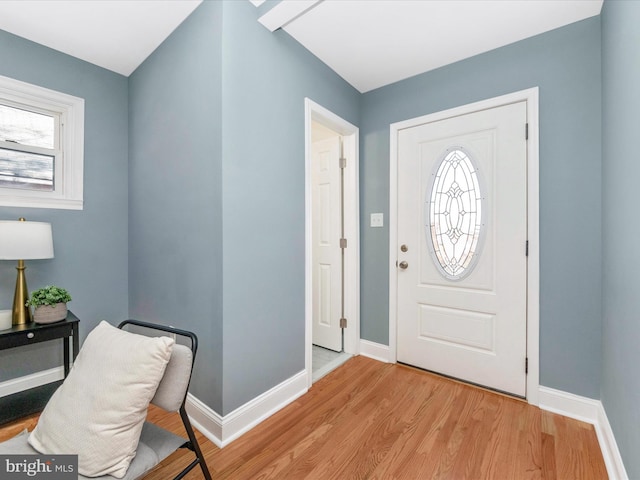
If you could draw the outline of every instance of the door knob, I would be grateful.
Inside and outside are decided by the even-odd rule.
[[[403,269],[403,270],[408,268],[408,263],[406,261],[402,261],[398,264],[399,268]]]

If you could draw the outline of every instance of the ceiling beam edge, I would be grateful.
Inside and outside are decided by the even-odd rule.
[[[267,12],[258,19],[260,23],[272,32],[284,26],[294,20],[319,4],[323,0],[283,0]]]

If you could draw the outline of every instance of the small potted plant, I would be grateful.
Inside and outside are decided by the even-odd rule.
[[[67,307],[66,303],[72,300],[70,295],[66,289],[55,286],[46,286],[46,287],[33,291],[30,298],[25,305],[35,308],[33,316],[33,320],[37,323],[51,323],[65,319],[67,315]]]

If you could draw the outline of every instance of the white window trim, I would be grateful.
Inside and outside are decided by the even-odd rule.
[[[44,192],[0,187],[0,206],[68,209],[83,210],[84,127],[84,99],[6,77],[0,75],[0,99],[5,99],[9,101],[43,110],[57,112],[60,116],[61,141],[60,146],[63,153],[62,165],[56,165],[55,178],[55,188],[53,192]]]

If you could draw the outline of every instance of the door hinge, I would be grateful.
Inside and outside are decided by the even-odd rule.
[[[341,169],[345,169],[346,168],[347,160],[345,157],[340,157],[339,160],[339,165]]]
[[[339,242],[340,248],[342,249],[346,249],[347,247],[347,239],[345,238],[341,238]]]
[[[528,258],[529,252],[529,242],[527,239],[525,246],[525,256],[527,256]]]
[[[525,140],[528,140],[529,136],[529,125],[527,122],[525,125]]]
[[[345,318],[340,318],[340,328],[347,328],[347,319]]]
[[[528,374],[528,357],[526,357],[525,360],[525,374]]]

